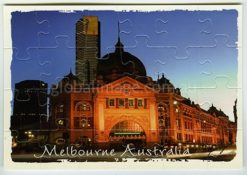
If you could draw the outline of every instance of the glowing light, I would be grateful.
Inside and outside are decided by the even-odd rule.
[[[60,125],[64,125],[64,121],[63,120],[59,120],[58,123]]]
[[[113,134],[116,135],[125,135],[138,134],[139,135],[143,133],[140,132],[117,132]]]
[[[17,143],[15,142],[13,142],[12,145],[13,148],[17,146]]]

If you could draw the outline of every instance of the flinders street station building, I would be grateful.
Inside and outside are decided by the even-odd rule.
[[[236,109],[234,115],[236,121],[230,121],[228,116],[223,112],[212,105],[208,110],[203,109],[197,104],[189,99],[182,96],[179,88],[177,88],[162,74],[155,80],[146,74],[146,69],[141,60],[141,59],[126,51],[119,35],[115,45],[115,51],[100,58],[100,23],[97,16],[85,16],[76,23],[76,51],[75,72],[73,75],[72,71],[53,87],[50,93],[50,108],[49,127],[51,131],[49,135],[49,142],[56,144],[74,144],[79,143],[86,146],[92,146],[96,145],[104,147],[129,143],[136,145],[150,145],[154,144],[171,145],[188,145],[192,147],[230,145],[235,145],[236,141],[237,120]]]

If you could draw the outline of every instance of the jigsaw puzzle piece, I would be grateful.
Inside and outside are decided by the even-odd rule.
[[[119,22],[119,26],[120,34],[130,34],[132,31],[133,25],[134,25],[130,19],[125,19],[121,20],[120,18]]]
[[[212,30],[213,26],[213,18],[212,18],[206,13],[202,11],[197,11],[196,15],[198,22],[200,25],[200,26],[199,30],[202,35],[209,35],[212,34],[213,30],[212,32],[213,28]],[[208,37],[210,36],[206,36]]]
[[[235,49],[239,47],[240,47],[242,46],[238,46],[238,42],[236,41],[231,41],[231,39],[230,35],[226,34],[216,34],[214,37],[214,38],[216,45],[220,47],[220,46],[222,47],[235,48]]]
[[[64,72],[59,71],[56,67],[68,67],[69,64],[70,66],[69,67],[73,67],[74,63],[74,59],[71,58],[75,58],[74,48],[68,47],[67,42],[67,36],[57,36],[55,40],[56,42],[56,46],[54,47],[46,47],[48,48],[43,47],[36,49],[38,57],[34,61],[37,62],[37,68],[35,68],[40,70],[39,76],[40,77],[36,79],[41,79],[47,82],[48,82],[52,81],[58,77],[60,77],[68,73],[68,70],[64,70]],[[74,57],[72,56],[70,55],[74,55]],[[56,64],[52,64],[55,63],[56,61]]]
[[[200,39],[200,35],[201,35],[198,25],[193,25],[193,24],[198,22],[198,20],[195,15],[196,11],[189,11],[175,10],[177,11],[172,11],[168,13],[159,15],[164,18],[156,20],[156,26],[161,26],[159,30],[160,31],[155,33],[160,34],[160,33],[164,34],[158,36],[162,38],[162,43],[157,44],[161,46],[166,46],[175,47],[177,51],[176,52],[176,59],[186,59],[189,57],[187,49],[187,46],[192,45],[202,45],[205,41]],[[151,39],[150,45],[157,45],[153,41],[157,41],[160,39],[155,39],[155,37],[154,36],[154,40]],[[177,43],[176,38],[183,38],[182,42]],[[184,20],[175,20],[177,19],[181,19],[181,16],[184,16]],[[191,35],[195,36],[195,35],[199,37],[191,37]]]
[[[38,54],[37,49],[39,49],[39,47],[27,47],[25,50],[25,55],[20,56],[21,54],[19,54],[20,52],[18,48],[13,48],[13,59],[14,59],[18,61],[28,61],[34,59],[38,57]],[[13,62],[15,60],[12,60],[12,61]]]
[[[11,70],[20,70],[21,72],[21,74],[16,71],[12,71],[12,76],[16,76],[17,78],[16,74],[18,73],[18,80],[14,80],[16,81],[25,80],[27,76],[31,78],[29,79],[37,79],[37,80],[41,79],[40,74],[33,74],[33,72],[38,71],[41,73],[45,73],[48,68],[49,68],[48,66],[50,62],[48,63],[40,63],[39,60],[39,49],[37,48],[30,48],[31,57],[30,58],[32,59],[24,60],[12,60],[11,66]],[[28,65],[29,69],[25,69]],[[12,87],[14,87],[13,81],[12,83]],[[23,71],[24,70],[26,71]]]
[[[212,81],[209,84],[211,85],[207,87],[203,87],[199,85],[198,87],[194,86],[188,86],[186,92],[187,90],[187,95],[192,99],[199,103],[200,106],[207,110],[212,104],[221,104],[223,107],[221,110],[227,113],[228,114],[233,114],[233,112],[232,108],[224,108],[224,107],[225,106],[229,106],[229,102],[230,103],[234,104],[234,102],[236,99],[237,92],[239,89],[239,87],[232,87],[232,83],[236,85],[236,80],[229,78],[231,77],[225,76],[215,76],[215,78],[209,78],[208,81]],[[228,94],[226,95],[221,95],[223,94]],[[202,80],[205,81],[207,81],[206,80]]]
[[[57,11],[52,11],[54,12],[50,12],[48,17],[46,12],[39,12],[37,13],[37,17],[38,21],[43,21],[41,22],[48,21],[49,23],[49,32],[39,32],[38,34],[39,46],[42,48],[52,48],[57,47],[58,43],[58,40],[60,40],[60,38],[66,38],[66,44],[65,42],[63,43],[67,45],[67,47],[74,48],[75,48],[75,42],[74,37],[68,37],[70,36],[74,36],[75,28],[69,28],[65,26],[73,26],[75,27],[76,20],[78,19],[79,19],[80,13],[76,13],[77,16],[78,14],[78,18],[74,18],[76,19],[74,20],[71,20],[70,14]],[[64,20],[63,26],[60,25],[62,24],[60,20],[56,20],[59,18],[61,18],[61,16],[63,16],[65,20]],[[54,18],[50,18],[51,14],[53,17]],[[49,22],[47,19],[48,18],[49,18]],[[70,20],[66,20],[67,18]],[[82,15],[84,14],[83,12]],[[58,27],[59,26],[60,26],[62,27]]]
[[[164,46],[163,42],[167,33],[167,31],[163,28],[167,22],[163,17],[164,16],[163,14],[162,18],[157,19],[157,16],[156,16],[151,13],[145,13],[143,14],[149,18],[150,19],[145,22],[147,23],[138,23],[139,19],[139,17],[129,19],[129,15],[122,16],[126,18],[126,19],[122,21],[129,21],[131,29],[124,33],[121,38],[124,42],[126,47],[132,47],[130,48],[136,47],[137,41],[137,37],[145,38],[146,36],[147,40],[143,43],[150,47],[155,46]],[[150,26],[148,31],[146,26]],[[120,30],[121,28],[123,26],[120,26]]]
[[[39,62],[39,64],[42,69],[42,71],[40,73],[41,78],[43,79],[43,76],[47,77],[45,76],[50,76],[52,71],[52,62],[50,61],[46,61],[42,62]]]
[[[165,29],[165,28],[168,22],[168,20],[160,19],[156,19],[155,26],[155,31],[157,34],[161,34],[165,33],[165,34],[169,32]]]
[[[23,90],[15,89],[14,93],[15,99],[13,99],[19,102],[26,102],[30,101],[31,97],[28,91],[24,90],[26,91]]]
[[[235,45],[237,42],[233,41],[231,36],[237,35],[237,31],[229,31],[227,25],[228,27],[228,19],[225,17],[226,11],[217,12],[221,16],[216,18],[215,16],[216,12],[208,13],[208,11],[181,11],[177,10],[168,13],[164,17],[164,14],[161,14],[161,18],[163,15],[165,20],[161,19],[156,20],[156,25],[161,25],[162,27],[155,33],[162,39],[162,43],[156,43],[160,39],[148,34],[146,34],[150,37],[149,42],[149,46],[170,46],[178,48],[176,54],[176,59],[188,59],[190,55],[189,48],[206,47],[210,48],[215,47],[216,43],[215,38],[218,34],[223,33],[230,39],[227,43],[230,47]],[[227,11],[229,15],[237,15],[236,11]],[[182,42],[177,43],[175,38],[183,38]],[[183,16],[185,20],[176,21],[176,18],[180,17]],[[226,26],[223,31],[222,30],[222,26]],[[222,20],[222,16],[224,16],[224,20]],[[218,26],[221,26],[220,31]],[[232,25],[237,25],[236,23]],[[169,25],[165,24],[169,23]],[[162,35],[159,34],[162,33]]]
[[[12,23],[12,29],[20,29],[18,30],[13,30],[12,35],[12,43],[13,43],[12,47],[18,49],[18,52],[15,52],[16,50],[12,51],[15,53],[12,54],[16,55],[16,59],[22,60],[29,59],[30,59],[29,47],[30,48],[36,48],[40,46],[38,37],[39,33],[48,33],[49,31],[49,25],[48,21],[37,21],[36,14],[36,12],[13,12],[12,14],[12,18],[14,18],[16,22]],[[19,39],[23,36],[32,37],[32,41],[28,40]],[[24,27],[22,26],[28,26],[28,28]]]
[[[126,51],[131,53],[135,52],[137,57],[139,56],[137,55],[146,55],[138,59],[141,59],[144,65],[146,65],[151,65],[147,71],[147,75],[149,75],[152,77],[157,77],[158,71],[161,70],[165,73],[168,73],[166,67],[171,66],[172,60],[173,59],[175,59],[176,48],[175,47],[163,46],[149,46],[148,44],[149,40],[149,36],[145,35],[139,35],[135,36],[135,45],[131,47],[126,47]],[[150,64],[150,61],[151,59],[153,64]],[[142,53],[145,52],[145,54]]]
[[[215,76],[225,74],[231,76],[232,76],[232,71],[228,71],[231,70],[236,70],[237,68],[238,63],[237,56],[237,46],[228,44],[228,40],[226,35],[216,35],[214,39],[215,41],[215,45],[210,47],[204,47],[200,46],[196,47],[188,47],[187,49],[191,58],[202,67],[201,72],[202,73]],[[235,79],[237,75],[233,75],[236,76],[231,78]],[[219,50],[223,50],[220,53]],[[222,65],[219,68],[218,65]]]
[[[237,30],[237,21],[232,21],[232,19],[237,19],[238,13],[236,10],[223,10],[219,11],[215,11],[208,13],[208,11],[197,11],[197,15],[198,21],[201,24],[200,27],[201,36],[204,41],[213,44],[205,44],[208,45],[214,45],[215,41],[215,36],[220,35],[224,35],[228,36],[228,44],[231,45],[235,45],[236,43],[237,42],[233,39],[237,36],[238,31]],[[229,23],[231,23],[232,27],[230,29],[229,27]]]

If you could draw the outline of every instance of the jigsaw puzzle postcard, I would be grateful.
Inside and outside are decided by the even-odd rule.
[[[240,5],[205,5],[129,6],[4,6],[4,13],[4,117],[5,167],[11,169],[49,169],[53,168],[107,169],[155,169],[194,168],[198,169],[213,168],[242,168],[242,162],[242,46],[242,14]]]

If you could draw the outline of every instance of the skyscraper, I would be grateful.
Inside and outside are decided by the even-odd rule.
[[[96,80],[96,76],[97,60],[100,56],[100,24],[98,20],[98,17],[94,16],[85,16],[76,22],[76,75],[79,79],[81,83],[86,84],[87,84]]]

